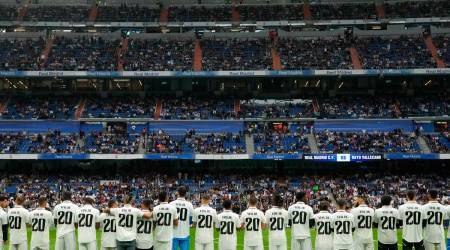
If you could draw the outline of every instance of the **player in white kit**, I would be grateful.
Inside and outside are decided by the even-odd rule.
[[[320,212],[314,215],[316,231],[316,239],[315,250],[333,250],[333,231],[331,227],[332,219],[332,215],[329,211],[329,201],[321,201],[319,204],[319,208]]]
[[[132,206],[133,201],[132,197],[126,195],[123,197],[123,201],[124,205],[120,208],[105,209],[104,212],[109,213],[114,216],[115,216],[116,226],[117,250],[136,250],[137,226],[137,222],[139,218],[152,219],[152,212],[144,212],[139,209]]]
[[[374,222],[375,226],[377,226],[378,234],[378,250],[397,250],[398,248],[397,229],[399,225],[399,213],[397,209],[393,208],[391,204],[392,200],[391,196],[383,196],[381,199],[381,205],[383,206],[375,211]]]
[[[3,206],[5,206],[6,208],[8,200],[6,196],[1,196],[0,199],[0,244],[0,250],[3,250],[4,244],[7,240],[8,230],[8,217],[6,212],[4,211]]]
[[[192,203],[186,200],[186,196],[187,190],[184,186],[178,188],[178,198],[170,203],[172,205],[176,207],[178,215],[179,220],[178,225],[174,230],[173,250],[178,250],[178,248],[181,250],[189,250],[190,244],[190,227],[194,208],[193,207]]]
[[[63,192],[61,198],[63,203],[56,205],[54,209],[53,214],[55,220],[56,232],[56,244],[55,248],[59,250],[72,250],[76,249],[75,228],[75,215],[78,210],[78,206],[77,206],[71,202],[71,193],[67,191]]]
[[[50,250],[49,229],[53,226],[54,222],[53,214],[47,210],[47,199],[44,197],[39,197],[39,207],[33,211],[30,212],[30,217],[29,219],[31,227],[32,234],[31,239],[30,250]]]
[[[241,219],[242,227],[245,231],[244,238],[244,250],[264,250],[262,232],[265,228],[267,223],[263,212],[257,209],[257,200],[255,196],[251,196],[249,199],[248,209],[244,211],[241,215]]]
[[[153,213],[153,217],[155,225],[155,239],[154,250],[172,250],[172,246],[174,235],[174,227],[178,226],[178,216],[177,209],[172,205],[168,203],[169,198],[167,193],[163,191],[159,195],[158,199],[159,199],[160,204],[154,208]]]
[[[283,198],[278,194],[274,194],[272,200],[273,198],[273,204],[272,208],[266,211],[265,216],[268,223],[269,235],[269,250],[287,250],[287,243],[286,232],[285,230],[288,225],[289,219],[288,211],[282,208],[283,204]]]
[[[154,233],[153,235],[154,227],[153,217],[152,219],[147,219],[142,217],[137,219],[137,225],[136,248],[136,250],[148,250],[153,248],[154,244]],[[144,212],[150,212],[151,202],[151,201],[147,199],[142,201],[141,206],[141,211]]]
[[[354,221],[354,216],[350,213],[345,210],[346,206],[346,201],[342,199],[339,199],[336,201],[337,205],[337,209],[336,213],[334,213],[332,217],[332,221],[331,225],[334,233],[333,244],[335,250],[353,249],[354,245],[353,235],[352,233],[355,228]]]
[[[425,215],[424,222],[424,245],[426,250],[445,250],[444,226],[444,222],[447,218],[447,212],[445,207],[437,201],[438,196],[438,192],[435,190],[429,190],[428,196],[429,202],[423,206],[423,211]]]
[[[288,208],[289,218],[291,226],[291,249],[295,250],[299,249],[304,250],[312,250],[311,236],[310,231],[314,224],[314,215],[313,210],[310,206],[305,204],[306,200],[306,194],[303,192],[296,192],[296,203],[292,205]]]
[[[401,222],[402,228],[402,244],[403,250],[412,250],[413,248],[416,250],[424,250],[423,237],[423,230],[422,226],[424,217],[425,219],[425,214],[423,213],[422,206],[416,202],[416,197],[414,191],[408,191],[406,195],[407,199],[407,202],[399,207],[399,217]]]
[[[217,219],[217,214],[215,210],[209,206],[210,198],[208,194],[204,194],[201,199],[201,206],[194,210],[193,219],[193,223],[196,228],[195,243],[195,250],[214,250],[214,228],[215,228],[214,224]]]
[[[78,228],[78,236],[79,250],[96,250],[97,248],[96,229],[99,228],[100,214],[99,210],[93,207],[94,199],[90,197],[86,197],[83,199],[84,205],[79,208],[76,215],[76,219]]]
[[[237,250],[237,230],[241,229],[241,224],[239,216],[235,213],[231,211],[232,207],[232,202],[229,200],[224,200],[223,205],[224,211],[218,215],[216,226],[218,230],[219,234],[219,250]]]
[[[355,207],[351,211],[351,212],[355,219],[354,245],[354,250],[374,250],[372,224],[375,211],[372,208],[368,207],[366,197],[362,196],[357,196],[355,202]]]
[[[99,218],[100,222],[100,226],[102,231],[101,245],[101,249],[104,250],[116,250],[117,246],[116,239],[116,223],[115,216],[105,213],[101,213]],[[119,206],[115,200],[110,200],[108,203],[108,207],[109,209],[116,208]]]
[[[25,200],[24,196],[17,196],[15,200],[15,206],[8,211],[8,217],[10,233],[10,245],[9,249],[14,250],[27,250],[28,247],[27,242],[27,225],[29,221],[29,211],[23,207]]]

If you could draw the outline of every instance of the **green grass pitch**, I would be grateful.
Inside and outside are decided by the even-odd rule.
[[[239,231],[238,234],[238,245],[237,249],[242,250],[243,248],[243,231]],[[55,249],[55,229],[52,229],[50,232],[51,245],[50,248],[51,250]],[[195,229],[191,229],[191,239],[190,250],[194,250],[194,245]],[[264,234],[264,243],[265,249],[267,249],[268,243],[268,232],[266,229],[263,234]],[[287,232],[288,244],[288,249],[290,249],[290,231],[288,228]],[[99,230],[97,233],[97,238],[99,242],[99,248],[100,246],[101,233]],[[217,231],[215,234],[216,241],[215,239],[215,245],[216,243],[215,249],[217,249],[218,237]],[[377,244],[376,240],[377,238],[377,232],[378,231],[374,230],[375,244],[375,248]],[[314,246],[315,232],[315,231],[312,231],[313,244]],[[399,230],[398,237],[398,239],[402,239],[401,238],[401,230]],[[31,231],[29,231],[28,234],[29,240],[31,236]],[[399,240],[399,249],[402,249],[401,245]],[[6,246],[5,249],[8,250],[8,246]]]

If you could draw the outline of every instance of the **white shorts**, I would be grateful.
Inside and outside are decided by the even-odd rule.
[[[306,238],[304,239],[292,239],[291,242],[291,250],[312,250],[312,247],[311,238]]]
[[[432,243],[425,240],[424,239],[424,244],[425,250],[446,250],[446,247],[444,239],[443,240],[441,243]]]
[[[335,250],[353,250],[353,248],[354,246],[350,244],[348,245],[339,244],[335,244],[334,247]]]
[[[31,250],[47,250],[51,249],[49,247],[49,245],[35,245],[31,244],[30,249]]]
[[[156,250],[172,250],[172,245],[173,241],[154,241],[154,244],[153,249]]]
[[[244,239],[244,246],[243,250],[264,250],[264,247],[262,243],[257,245],[251,245],[249,246]]]
[[[91,242],[85,243],[79,243],[79,250],[97,250],[97,242],[95,241]]]
[[[209,243],[197,243],[196,241],[195,246],[195,250],[214,250],[214,244],[213,242]]]
[[[10,246],[9,249],[12,250],[27,250],[28,247],[27,242],[23,242],[25,243],[15,244],[11,244],[10,242]]]
[[[56,238],[55,246],[55,250],[75,250],[76,248],[76,243],[75,234],[76,233],[72,232],[65,235]]]
[[[236,242],[229,242],[223,241],[219,241],[218,248],[218,250],[236,250],[237,246],[236,247]]]
[[[280,241],[274,242],[269,240],[269,250],[287,250],[287,242],[285,241]]]
[[[370,242],[364,242],[357,239],[355,239],[354,244],[354,250],[374,250],[374,247],[373,240]]]

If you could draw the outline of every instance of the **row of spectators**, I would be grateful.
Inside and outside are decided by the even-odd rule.
[[[381,96],[339,96],[331,98],[316,98],[316,107],[311,99],[275,100],[259,100],[255,99],[243,100],[238,104],[231,98],[196,98],[192,97],[182,98],[162,98],[162,106],[159,118],[166,120],[221,120],[251,118],[312,118],[347,119],[394,118],[432,116],[444,116],[450,113],[450,100],[444,92],[442,95],[433,95],[409,97]],[[0,119],[59,119],[64,120],[73,119],[78,106],[82,99],[86,99],[82,116],[88,118],[154,118],[157,104],[155,98],[143,98],[136,96],[130,96],[110,97],[106,98],[65,96],[61,97],[49,96],[12,97],[7,103],[6,107],[0,114]]]
[[[448,17],[450,13],[450,4],[444,0],[433,0],[429,1],[404,1],[384,4],[386,18],[412,18],[435,17]],[[223,22],[232,20],[232,5],[194,5],[192,6],[168,6],[168,20],[172,22]],[[303,4],[279,5],[271,4],[269,5],[237,5],[236,9],[241,21],[255,21],[304,20],[304,8]],[[355,4],[311,4],[310,11],[314,20],[359,19],[378,19],[374,3],[357,3]],[[98,6],[97,22],[159,22],[161,11],[157,6],[122,5],[118,6]],[[90,7],[86,6],[38,6],[29,7],[24,17],[24,21],[66,21],[79,22],[88,20]],[[2,20],[16,20],[18,11],[15,7],[2,6]]]
[[[73,201],[77,204],[82,204],[82,198],[87,195],[96,197],[97,206],[102,207],[111,199],[120,200],[126,194],[132,194],[138,204],[145,198],[156,200],[159,191],[166,191],[170,196],[170,200],[176,199],[176,190],[181,186],[189,187],[187,198],[196,207],[200,205],[200,198],[202,194],[207,193],[212,196],[211,205],[220,211],[222,199],[227,198],[233,200],[233,209],[237,214],[246,209],[250,195],[255,195],[259,202],[258,207],[265,211],[271,207],[271,196],[275,193],[280,193],[284,199],[284,206],[289,206],[294,202],[295,192],[302,191],[306,193],[308,202],[317,213],[319,201],[323,199],[333,200],[339,198],[343,198],[348,201],[350,208],[354,197],[358,195],[367,196],[370,207],[377,207],[383,194],[393,196],[393,206],[397,207],[406,202],[406,191],[411,190],[416,191],[418,203],[427,203],[426,194],[429,189],[436,189],[439,193],[439,200],[443,203],[449,202],[447,193],[449,180],[447,176],[437,175],[414,175],[410,174],[396,175],[389,175],[369,172],[346,175],[337,174],[333,175],[276,176],[264,175],[255,175],[249,176],[241,175],[199,174],[195,175],[179,173],[178,176],[172,176],[147,172],[136,176],[128,174],[117,176],[104,175],[100,176],[74,176],[70,175],[52,176],[42,174],[38,176],[13,175],[1,176],[0,191],[12,197],[19,192],[27,198],[26,206],[36,206],[38,197],[44,195],[48,197],[50,207],[54,207],[60,200],[60,190],[70,190],[73,195]]]

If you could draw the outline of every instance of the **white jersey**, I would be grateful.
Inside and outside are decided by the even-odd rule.
[[[245,234],[244,235],[244,242],[246,242],[248,246],[262,246],[263,242],[262,231],[262,224],[267,224],[265,217],[263,212],[254,207],[250,207],[241,214],[241,221],[244,225]]]
[[[332,223],[332,214],[331,214],[327,211],[320,211],[320,212],[314,215],[315,222],[315,226],[317,230],[316,237],[316,243],[315,245],[317,250],[328,249],[333,249],[333,234],[331,225]]]
[[[237,241],[237,229],[241,227],[241,224],[239,216],[235,213],[230,210],[224,210],[223,212],[218,215],[216,226],[219,230],[219,244],[223,245],[224,244],[230,246],[230,249],[236,249]]]
[[[397,225],[399,218],[399,211],[391,206],[383,206],[375,211],[374,222],[378,224],[378,241],[384,244],[397,244]]]
[[[142,217],[143,217],[144,213],[139,209],[135,208],[130,205],[126,205],[121,208],[114,208],[110,209],[110,213],[116,217],[116,236],[118,241],[129,241],[136,240],[137,232],[137,220]]]
[[[192,217],[193,211],[193,205],[188,201],[187,201],[183,198],[179,198],[176,200],[171,202],[170,204],[176,207],[178,214],[179,221],[178,225],[174,230],[174,238],[184,238],[182,239],[189,237],[190,233],[190,222]]]
[[[156,226],[155,231],[155,240],[165,242],[172,241],[174,236],[174,220],[178,220],[178,215],[177,210],[174,206],[166,202],[162,202],[162,203],[154,208],[153,214],[153,218]]]
[[[10,233],[10,243],[13,244],[17,244],[26,243],[27,241],[27,223],[29,223],[29,211],[24,208],[21,206],[16,206],[13,208],[8,210],[8,217]]]
[[[101,242],[101,246],[105,248],[114,248],[117,246],[116,241],[116,221],[115,216],[104,213],[103,213],[101,214],[100,215],[100,224],[102,232]]]
[[[34,247],[48,248],[50,242],[49,237],[50,237],[49,233],[49,229],[53,226],[54,222],[53,214],[49,211],[43,208],[38,208],[35,210],[30,212],[29,219],[31,226],[32,235],[31,240],[31,246]]]
[[[450,221],[450,205],[447,205],[447,219],[449,219]],[[450,226],[449,224],[448,229],[447,238],[450,239]]]
[[[196,222],[196,229],[195,242],[205,244],[209,243],[213,243],[214,239],[214,222],[217,221],[217,215],[216,211],[212,208],[208,206],[203,205],[195,209],[193,217],[193,222]]]
[[[354,236],[355,240],[358,240],[358,242],[363,243],[373,243],[373,235],[372,224],[375,211],[371,208],[364,204],[359,206],[352,209],[351,212],[355,219],[355,229]]]
[[[76,221],[78,225],[78,243],[90,243],[96,241],[96,224],[101,221],[99,219],[100,214],[99,210],[90,205],[85,205],[80,207],[76,215]]]
[[[152,219],[146,219],[142,217],[141,217],[137,219],[137,227],[136,244],[136,248],[143,249],[148,249],[152,248],[153,244],[154,244],[153,239],[154,238],[153,233],[153,223]],[[142,212],[149,212],[149,210],[142,210]]]
[[[69,233],[71,233],[75,231],[75,215],[78,210],[78,206],[77,206],[70,201],[63,201],[63,202],[55,206],[53,213],[54,219],[56,219],[57,233],[57,237],[60,238],[65,235]]]
[[[404,204],[399,207],[399,218],[402,222],[402,236],[404,240],[410,243],[415,243],[419,242],[423,240],[423,230],[422,225],[424,217],[425,219],[425,214],[423,213],[422,206],[415,202],[408,201],[408,202]]]
[[[281,244],[285,242],[286,242],[286,234],[285,230],[288,225],[289,219],[288,211],[282,208],[278,207],[272,207],[271,209],[267,210],[265,214],[266,220],[268,222],[269,234],[269,242],[271,242],[277,244]]]
[[[3,242],[3,237],[2,239],[3,235],[2,226],[4,225],[8,225],[8,215],[1,207],[0,210],[0,243]]]
[[[346,247],[353,244],[353,237],[352,232],[355,227],[354,220],[354,216],[350,213],[349,213],[344,210],[337,210],[337,212],[332,215],[332,221],[331,225],[334,232],[334,237],[333,242],[336,249],[342,246]]]
[[[444,232],[444,228],[443,226],[444,222],[447,218],[447,212],[445,206],[435,201],[423,205],[423,211],[425,215],[425,220],[426,225],[424,229],[424,240],[433,243],[441,243],[443,238]]]
[[[291,223],[291,231],[293,239],[305,239],[311,237],[310,232],[310,220],[314,220],[314,216],[313,209],[309,206],[302,202],[297,202],[288,208],[289,219]]]

